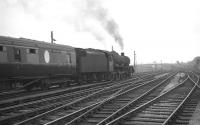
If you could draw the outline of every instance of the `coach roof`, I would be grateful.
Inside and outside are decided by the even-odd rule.
[[[75,48],[67,45],[62,45],[53,43],[52,45],[52,43],[48,43],[43,41],[34,40],[25,38],[16,38],[10,37],[0,36],[0,44],[9,45],[25,46],[28,47],[40,47],[44,48],[57,49],[62,49],[64,50],[69,49],[73,49]]]

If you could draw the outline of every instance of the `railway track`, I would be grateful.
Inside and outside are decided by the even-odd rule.
[[[105,124],[109,122],[110,120],[114,118],[113,116],[117,114],[118,115],[117,113],[119,109],[123,109],[123,107],[140,97],[140,98],[143,96],[147,96],[147,94],[152,92],[154,93],[150,95],[151,97],[147,99],[150,100],[158,95],[169,83],[173,76],[173,74],[165,79],[161,79],[158,81],[142,85],[138,87],[134,88],[131,89],[125,92],[120,94],[105,101],[93,108],[87,112],[83,114],[69,123],[67,124],[73,124],[88,125]],[[65,123],[64,120],[65,119],[60,119],[48,125],[56,124]],[[123,112],[125,111],[124,109]]]
[[[105,81],[101,82],[98,82],[100,83],[95,82],[91,84],[82,85],[80,86],[74,85],[70,87],[66,88],[67,87],[61,88],[57,88],[59,87],[54,88],[50,88],[47,90],[34,90],[30,91],[30,92],[24,89],[17,89],[13,90],[5,91],[0,92],[0,101],[8,99],[20,97],[29,95],[38,94],[40,93],[41,94],[49,92],[52,93],[50,92],[56,93],[60,91],[66,91],[66,89],[70,92],[79,90],[88,89],[90,86],[90,88],[104,85],[106,86],[110,85],[111,86],[114,84],[113,81]],[[159,73],[152,73],[154,74],[148,73],[138,73],[134,75],[133,78],[143,79],[143,80],[152,78],[152,80],[154,76],[158,74]]]
[[[198,75],[193,72],[189,72],[189,75],[192,80],[196,83],[198,83],[199,78]]]
[[[154,79],[155,76],[162,74],[163,73],[157,72],[153,72],[155,73],[141,73],[135,74],[135,76],[143,80],[147,80],[146,79],[150,80]]]
[[[76,117],[82,113],[83,113],[89,109],[96,105],[103,100],[104,100],[112,95],[125,91],[128,89],[138,85],[143,84],[140,80],[140,83],[138,80],[138,82],[130,84],[130,82],[126,83],[126,86],[124,83],[123,86],[118,86],[118,88],[110,87],[110,89],[102,90],[87,96],[74,101],[74,102],[69,103],[56,108],[52,110],[48,111],[44,113],[38,113],[40,114],[36,116],[18,123],[16,124],[44,124],[47,122],[51,121],[55,119],[55,117],[62,117],[63,115],[70,114],[74,117]],[[128,84],[128,88],[127,86]]]
[[[20,104],[29,102],[43,99],[52,97],[61,96],[59,95],[64,95],[78,91],[80,92],[83,91],[90,91],[92,92],[93,90],[96,91],[104,88],[113,86],[113,85],[117,86],[120,85],[118,86],[122,85],[120,86],[126,85],[125,83],[130,81],[134,81],[138,80],[137,78],[133,78],[128,80],[122,81],[114,82],[110,84],[107,84],[107,82],[104,82],[104,83],[100,85],[102,86],[98,85],[95,87],[88,86],[84,86],[82,89],[82,87],[73,89],[68,89],[56,91],[51,92],[41,93],[25,96],[20,97],[16,98],[13,98],[5,100],[0,101],[0,109],[2,109],[6,107],[16,105],[20,105]]]
[[[80,86],[79,84],[73,85],[67,88],[68,87],[58,88],[59,87],[54,88],[50,88],[47,90],[41,90],[37,89],[37,90],[28,91],[24,89],[18,89],[6,91],[1,91],[0,94],[0,101],[3,100],[9,99],[11,98],[15,98],[27,95],[31,95],[40,93],[43,94],[41,93],[53,92],[51,91],[57,92],[62,91],[67,89],[71,91],[82,90],[82,89],[86,89],[90,87],[92,88],[93,87],[104,85],[108,86],[110,84],[111,87],[113,85],[113,81],[112,80],[110,81],[106,81],[98,82],[98,84],[95,80],[94,83],[83,85]],[[144,80],[149,78],[153,78],[157,73],[152,73],[154,74],[148,73],[149,74],[145,73],[139,73],[138,75],[138,73],[134,75],[133,78],[144,79]]]
[[[119,117],[108,123],[108,125],[116,124],[125,125],[135,125],[133,124],[142,125],[162,125],[166,123],[170,118],[176,110],[178,108],[182,105],[184,101],[188,99],[196,87],[196,84],[192,81],[190,77],[187,78],[187,79],[182,82],[182,83],[167,91],[163,93],[157,97],[146,102],[146,101],[144,100],[148,99],[149,98],[144,98],[135,103],[134,106],[128,105],[127,108],[129,108],[130,111],[123,115]]]
[[[89,100],[89,105],[85,104],[85,102],[81,104],[81,103],[78,104],[78,107],[82,107],[78,109],[80,110],[76,110],[72,112],[62,113],[62,116],[60,116],[60,113],[55,113],[55,112],[50,114],[46,114],[46,117],[37,117],[36,121],[35,119],[33,122],[33,119],[29,120],[29,122],[24,122],[27,124],[53,124],[59,119],[61,119],[65,117],[65,119],[69,119],[67,121],[71,120],[82,114],[86,111],[98,104],[102,101],[106,99],[108,98],[106,98],[102,99],[97,102],[95,97],[95,102],[92,102],[92,105],[90,101]],[[123,93],[128,90],[133,88],[137,86],[134,84],[130,85],[129,86],[124,88],[117,92],[118,93]],[[157,81],[157,83],[161,80],[165,78],[160,78],[162,79],[158,79],[154,81],[154,80],[150,82],[145,83],[147,84],[156,83]],[[38,120],[37,119],[43,119],[43,121],[42,122]],[[74,108],[72,109],[76,109],[77,106],[74,107],[76,108],[72,107]],[[115,93],[113,96],[116,95]],[[45,122],[44,120],[45,118]]]
[[[32,94],[24,95],[28,93],[23,93],[17,94],[16,92],[17,96],[16,98],[14,95],[14,97],[6,99],[2,99],[0,102],[0,108],[3,108],[3,106],[11,106],[13,103],[14,105],[30,101],[32,101],[46,97],[48,97],[66,94],[67,93],[75,92],[75,91],[91,89],[100,88],[98,89],[105,87],[112,86],[115,82],[114,83],[110,82],[104,82],[100,83],[95,86],[94,85],[90,86],[86,85],[78,87],[75,87],[67,89],[62,89],[54,91],[49,91],[40,93],[40,92]],[[5,94],[4,96],[10,96],[6,94]],[[132,78],[135,79],[137,78]]]
[[[71,102],[75,100],[83,97],[96,92],[99,91],[104,88],[106,89],[116,88],[116,90],[115,91],[121,87],[125,86],[126,84],[123,83],[127,82],[127,83],[135,81],[137,79],[130,79],[132,80],[127,80],[123,82],[121,82],[109,88],[109,87],[106,88],[105,85],[104,85],[100,87],[90,88],[85,90],[77,91],[79,92],[67,93],[62,93],[54,95],[49,95],[39,96],[26,98],[22,97],[20,99],[16,99],[16,102],[13,101],[13,99],[5,101],[0,105],[1,106],[0,110],[1,114],[0,120],[0,124],[3,123],[9,123],[10,121],[15,122],[13,121],[24,119],[32,116],[52,109],[58,106]]]
[[[105,85],[106,86],[110,86],[108,85],[112,86],[113,85],[113,81],[102,81],[104,82],[95,83],[84,85],[78,86],[74,86],[66,88],[67,87],[61,88],[51,88],[47,90],[33,90],[29,92],[29,91],[22,89],[17,90],[5,91],[0,93],[0,101],[3,100],[14,98],[30,95],[38,94],[49,93],[47,92],[52,93],[50,92],[55,93],[65,91],[66,91],[66,90],[70,92],[74,91],[83,90],[81,89],[86,89],[99,86]],[[135,76],[133,76],[133,78],[138,78]]]
[[[179,107],[175,113],[166,121],[164,125],[188,125],[190,122],[192,116],[195,110],[198,103],[199,103],[200,93],[199,89],[195,89],[194,93],[190,96],[188,100],[185,101],[183,105]]]
[[[191,95],[187,96],[189,97],[183,101],[181,105],[177,108],[176,109],[171,116],[167,119],[163,125],[186,125],[190,124],[190,121],[193,114],[196,108],[196,107],[198,104],[199,103],[200,91],[198,87],[196,87],[194,91]],[[199,85],[199,78],[196,74],[192,72],[190,76],[193,81],[196,82],[197,85]],[[193,124],[192,122],[191,124]],[[197,124],[196,122],[195,124]]]
[[[6,105],[6,107],[19,104],[31,101],[33,101],[44,98],[46,97],[46,98],[55,96],[62,95],[73,92],[83,90],[94,89],[94,90],[103,88],[115,85],[116,84],[119,82],[119,84],[122,84],[127,85],[125,84],[124,83],[129,81],[130,80],[126,80],[123,82],[124,81],[107,82],[103,82],[96,84],[88,85],[84,85],[79,87],[75,87],[67,89],[62,89],[54,91],[49,91],[40,93],[40,92],[35,94],[25,95],[28,93],[23,93],[23,95],[19,94],[19,96],[16,92],[16,95],[20,97],[16,97],[15,98],[13,97],[8,99],[4,99],[0,100],[0,108],[4,108]],[[132,76],[134,77],[131,80],[135,79],[134,80],[140,79],[136,76]],[[155,75],[149,74],[148,75],[144,75],[149,77],[151,76],[152,77]],[[3,95],[6,96],[10,96],[8,95]]]

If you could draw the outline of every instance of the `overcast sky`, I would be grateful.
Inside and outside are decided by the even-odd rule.
[[[200,56],[200,0],[123,0],[0,0],[0,35],[5,36],[18,37],[22,37],[50,42],[50,30],[54,31],[54,38],[56,39],[56,43],[61,44],[84,48],[96,48],[110,51],[112,44],[117,52],[123,52],[131,58],[133,63],[133,52],[135,49],[137,56],[137,63],[151,63],[155,61],[158,63],[162,62],[173,63],[177,61],[182,61],[184,62],[192,60],[196,56]]]

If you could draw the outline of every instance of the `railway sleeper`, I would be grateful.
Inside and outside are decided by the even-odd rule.
[[[132,121],[137,121],[146,122],[150,122],[161,123],[166,119],[162,118],[154,118],[154,119],[147,117],[138,117],[130,119]]]
[[[86,120],[86,122],[98,123],[100,121],[104,119],[105,118],[99,117],[88,117]]]
[[[178,116],[178,119],[181,120],[188,120],[189,122],[190,117],[191,119],[192,114],[189,116]]]
[[[93,117],[97,117],[104,118],[108,117],[110,114],[108,113],[103,113],[99,112],[101,113],[97,113],[93,115]]]
[[[122,107],[124,105],[118,105],[120,104],[116,105],[117,104],[113,105],[107,105],[103,106],[103,108],[112,109],[117,109]]]
[[[152,111],[142,111],[142,113],[147,114],[155,114],[166,115],[170,115],[172,113],[168,111],[157,111],[159,110],[154,111],[150,110]]]
[[[142,117],[155,119],[153,118],[163,118],[164,119],[168,118],[168,115],[164,114],[163,115],[159,114],[154,114],[150,113],[146,114],[147,113],[143,113],[136,115],[136,117]],[[131,119],[131,118],[130,117],[130,119]]]
[[[163,125],[161,123],[149,122],[133,121],[126,121],[122,124],[125,125]]]
[[[189,123],[189,119],[176,119],[176,121],[175,122],[180,125],[187,124],[188,125]],[[174,124],[173,123],[173,125],[174,125]]]

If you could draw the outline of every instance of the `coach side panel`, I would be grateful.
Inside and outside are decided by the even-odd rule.
[[[9,77],[24,77],[29,76],[27,77],[36,76],[59,75],[68,75],[75,74],[76,72],[76,57],[75,52],[72,48],[70,51],[49,49],[45,48],[46,49],[40,48],[30,48],[20,46],[0,45],[0,66],[1,70],[0,73],[0,77],[8,78]]]

